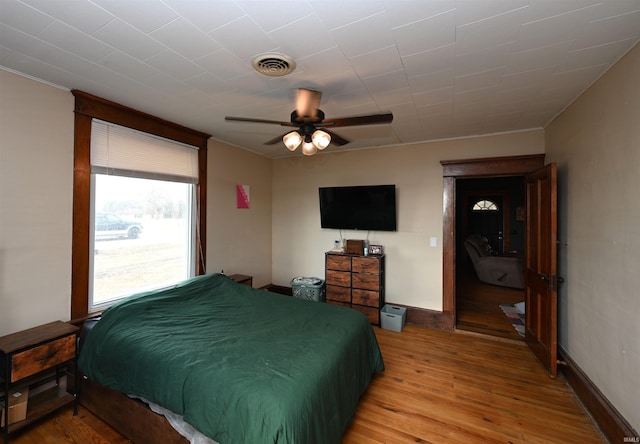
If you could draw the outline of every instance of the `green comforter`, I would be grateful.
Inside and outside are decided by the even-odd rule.
[[[213,274],[194,278],[170,289],[133,296],[109,308],[87,337],[79,357],[79,367],[88,378],[114,390],[143,397],[179,414],[201,432],[222,444],[241,443],[339,443],[373,374],[385,369],[376,338],[365,316],[351,309],[298,299],[239,285],[222,275]]]

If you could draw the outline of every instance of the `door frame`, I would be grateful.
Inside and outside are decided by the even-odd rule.
[[[440,162],[443,167],[443,304],[442,308],[443,314],[452,324],[455,330],[456,314],[455,310],[456,278],[456,179],[483,178],[506,176],[523,176],[544,166],[545,154],[455,160],[445,160]]]

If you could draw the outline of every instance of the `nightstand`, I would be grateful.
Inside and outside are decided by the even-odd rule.
[[[245,275],[239,274],[234,274],[227,276],[235,282],[238,283],[252,287],[252,276]]]
[[[55,379],[55,386],[42,390],[28,398],[26,419],[10,424],[8,402],[5,402],[3,435],[5,444],[9,442],[9,434],[30,424],[47,414],[61,407],[74,403],[74,414],[78,414],[76,396],[66,391],[66,384],[61,383],[61,368],[76,360],[76,350],[78,327],[59,321],[51,323],[5,336],[0,338],[0,377],[3,382],[4,398],[7,399],[12,390],[29,387],[44,388],[47,381]],[[74,392],[78,384],[73,384]]]

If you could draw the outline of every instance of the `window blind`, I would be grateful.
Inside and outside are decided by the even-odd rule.
[[[198,147],[187,145],[95,119],[93,118],[91,136],[91,172],[95,174],[105,174],[141,177],[150,179],[165,180],[188,183],[198,183]]]

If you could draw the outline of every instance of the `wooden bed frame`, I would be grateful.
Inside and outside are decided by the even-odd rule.
[[[189,440],[178,433],[170,424],[165,417],[152,411],[145,403],[100,385],[85,378],[81,378],[79,397],[79,403],[135,444],[154,444],[158,443],[175,444],[189,444]]]
[[[79,378],[68,378],[70,385],[77,392],[78,402],[99,418],[135,444],[155,444],[159,442],[170,444],[190,444],[188,439],[175,430],[164,416],[154,412],[142,401],[129,397],[124,394],[105,387],[84,377],[75,363],[70,368],[71,375],[80,372]],[[71,323],[81,328],[81,333],[85,322],[94,320],[100,316],[96,315],[75,321]],[[74,388],[76,381],[80,386]],[[82,344],[82,334],[79,342]]]

